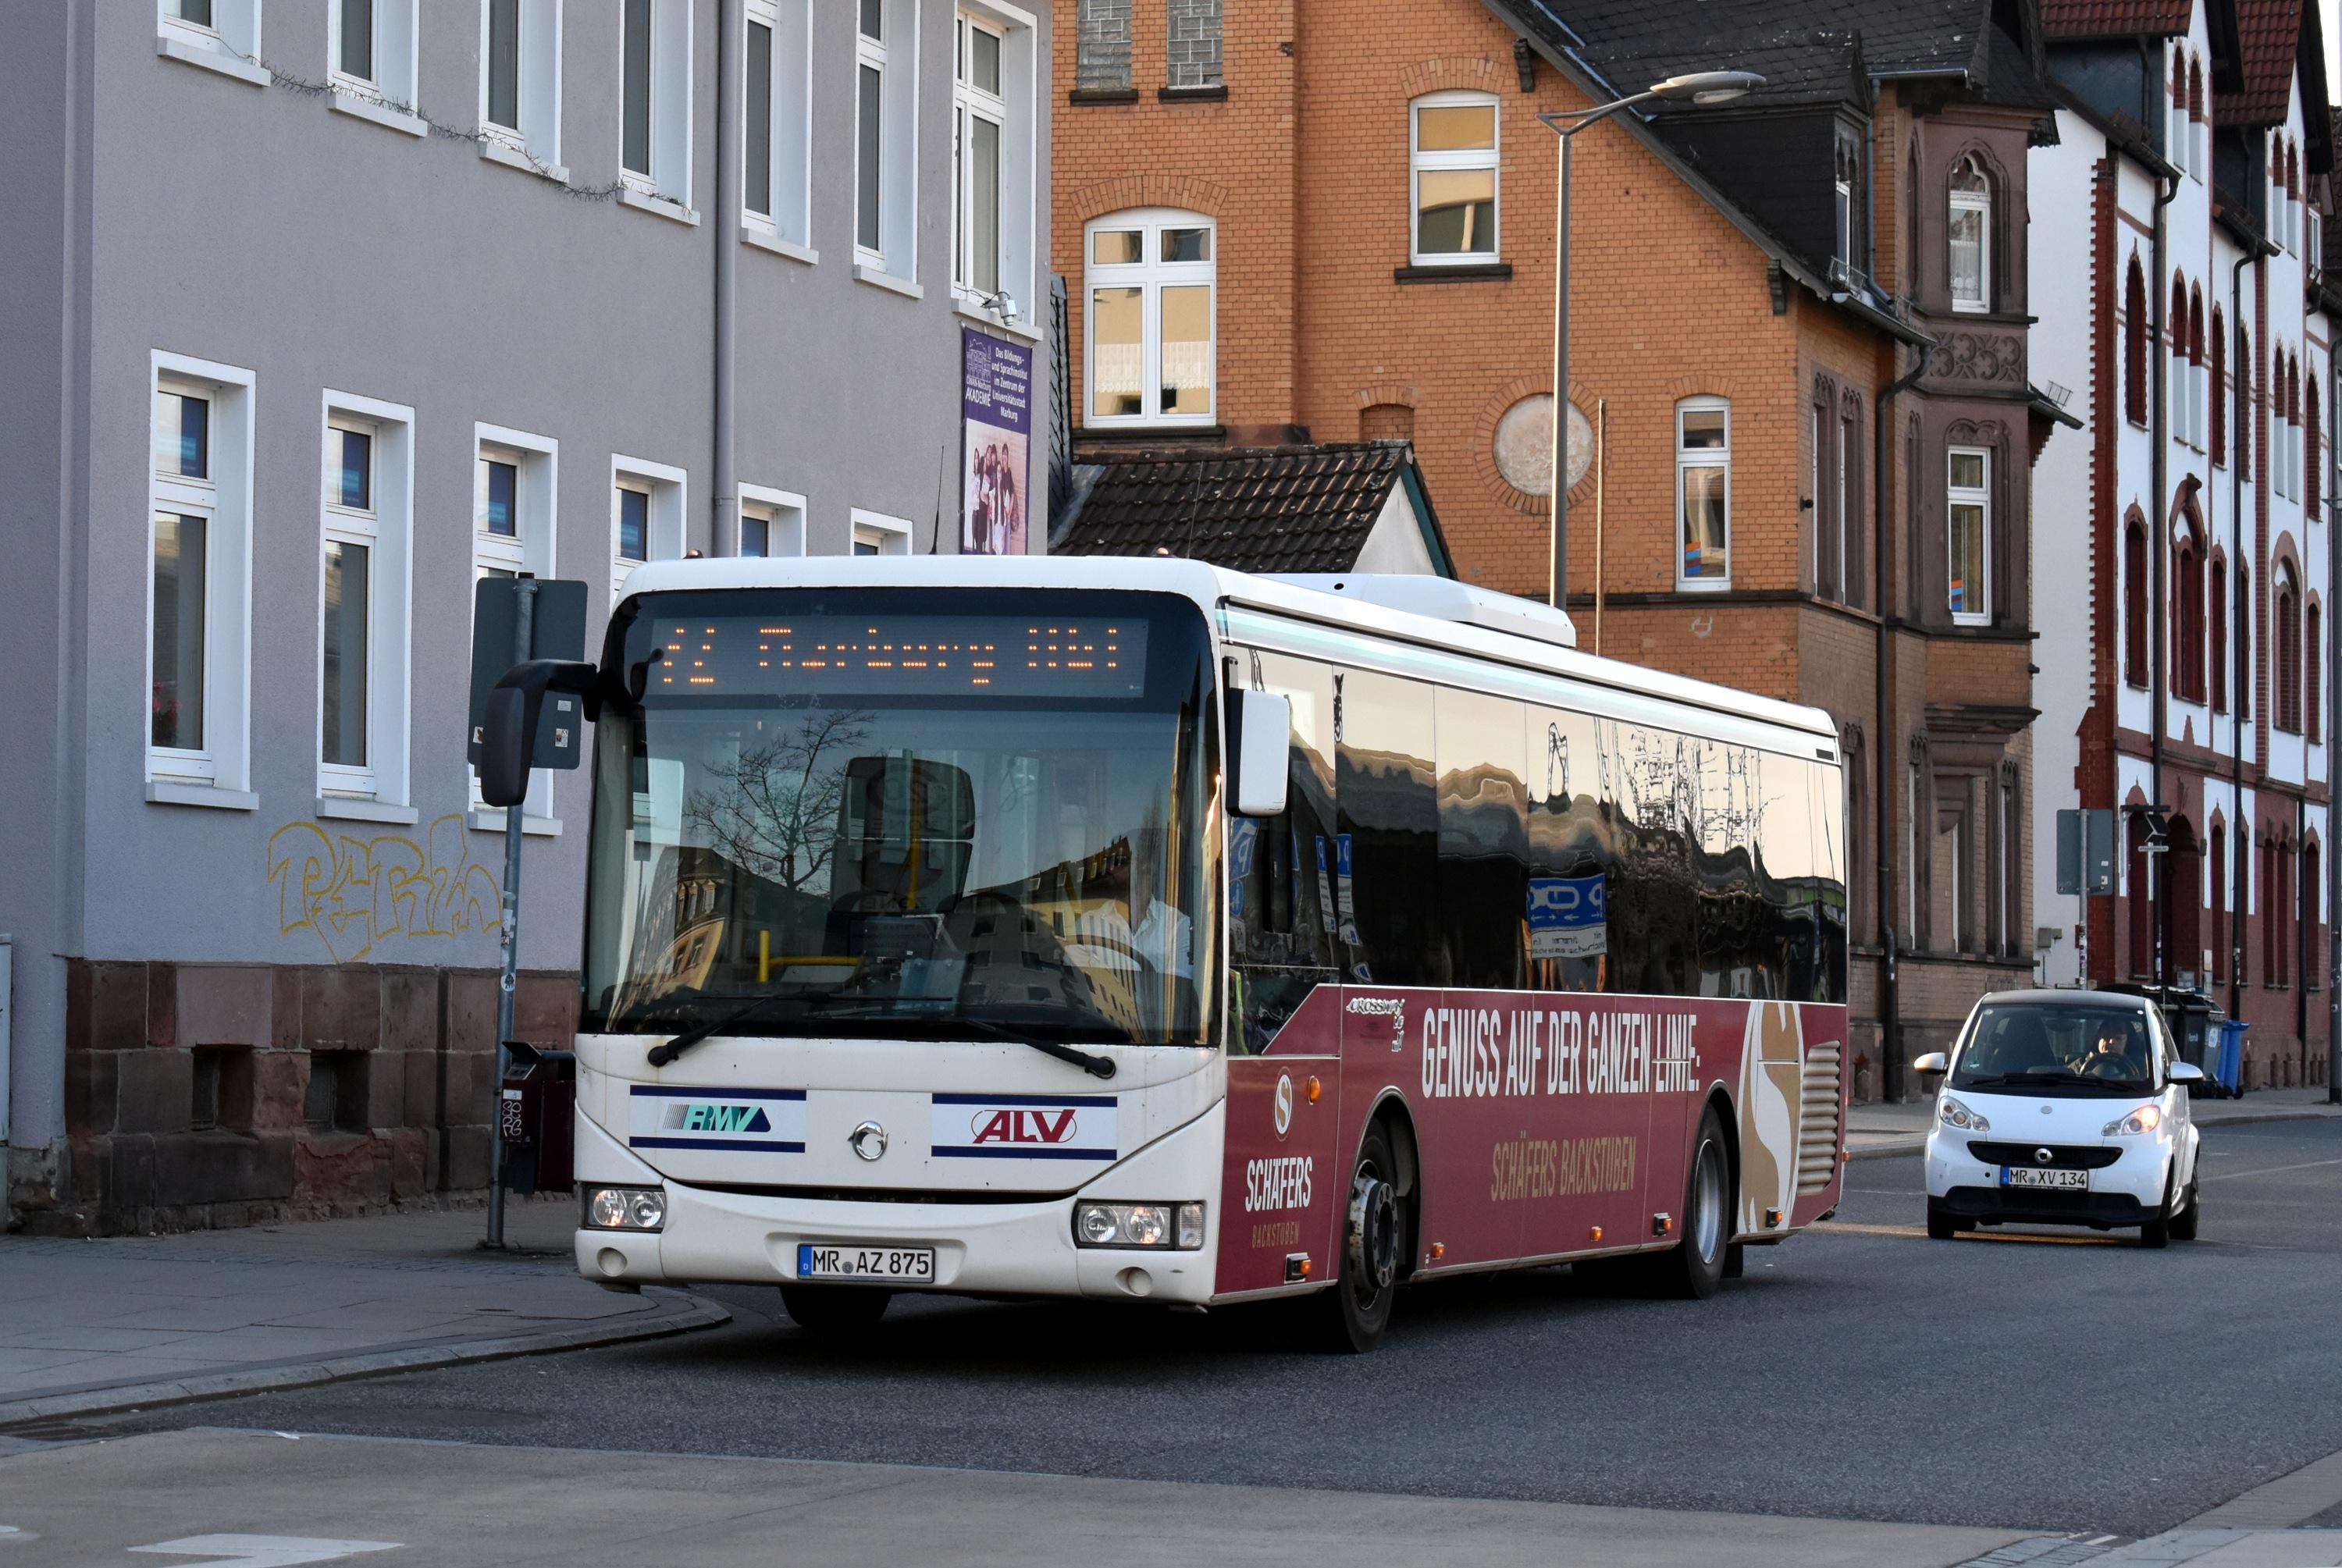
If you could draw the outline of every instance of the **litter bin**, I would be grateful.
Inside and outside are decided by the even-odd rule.
[[[507,1041],[509,1059],[497,1105],[504,1144],[502,1186],[520,1193],[567,1190],[574,1184],[575,1054],[567,1050],[543,1050],[522,1042]]]
[[[2251,1026],[2243,1020],[2223,1019],[2220,1023],[2216,1063],[2207,1067],[2207,1074],[2218,1086],[2218,1092],[2223,1097],[2240,1098],[2243,1093],[2241,1082],[2241,1050],[2244,1034]]]

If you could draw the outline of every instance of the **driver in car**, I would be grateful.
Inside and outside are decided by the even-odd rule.
[[[2134,1044],[2127,1031],[2111,1028],[2104,1031],[2074,1070],[2082,1075],[2099,1079],[2137,1081],[2145,1077],[2144,1070],[2134,1054]]]

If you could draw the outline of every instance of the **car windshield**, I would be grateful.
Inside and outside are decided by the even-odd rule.
[[[1953,1070],[1952,1089],[2047,1093],[2131,1094],[2157,1092],[2154,1048],[2144,1013],[2139,1008],[2111,1004],[2015,1002],[1983,1004]]]
[[[769,999],[727,1034],[983,1038],[1006,1029],[1031,1037],[1142,1044],[1204,1042],[1218,941],[1212,917],[1206,656],[1203,616],[1186,601],[1152,594],[898,589],[712,591],[641,595],[620,608],[608,658],[639,704],[609,704],[597,727],[583,1028],[659,1033],[726,1017],[757,997]]]

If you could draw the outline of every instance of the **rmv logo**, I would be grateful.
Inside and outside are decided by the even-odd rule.
[[[667,1124],[671,1128],[697,1133],[733,1134],[762,1134],[772,1130],[764,1108],[752,1104],[688,1103],[669,1110]]]
[[[977,1112],[971,1123],[974,1143],[978,1145],[1008,1144],[1059,1144],[1070,1142],[1076,1130],[1076,1109],[1066,1107],[1054,1112],[1028,1109],[998,1109]]]

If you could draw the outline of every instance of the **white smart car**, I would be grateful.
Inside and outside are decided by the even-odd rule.
[[[2094,991],[2038,990],[1992,994],[1977,1004],[1950,1052],[1917,1057],[1916,1071],[1943,1079],[1925,1153],[1929,1235],[1943,1240],[1979,1225],[2007,1223],[2138,1228],[2146,1247],[2195,1238],[2198,1226],[2197,1134],[2189,1114],[2188,1085],[2202,1079],[2200,1069],[2182,1062],[2158,1010],[2144,997]]]

